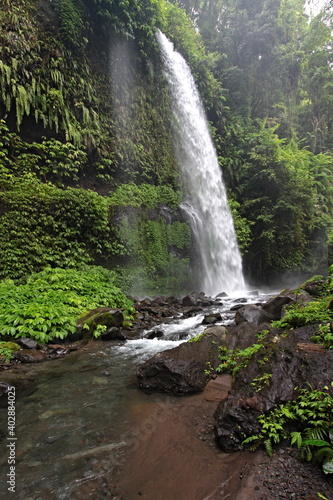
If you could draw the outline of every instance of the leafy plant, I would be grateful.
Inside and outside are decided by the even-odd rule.
[[[16,285],[13,281],[7,280],[0,282],[0,299],[4,305],[0,313],[0,335],[6,339],[11,338],[29,337],[41,342],[47,342],[55,338],[63,339],[76,331],[76,319],[86,311],[101,306],[116,307],[122,309],[126,318],[131,318],[134,312],[132,304],[114,284],[115,277],[113,273],[100,267],[88,266],[78,270],[53,269],[47,268],[39,273],[33,274],[24,282]]]
[[[272,323],[272,326],[279,328],[295,328],[307,325],[331,321],[333,317],[333,312],[328,306],[330,299],[324,298],[325,299],[309,302],[311,303],[303,304],[298,302],[290,306],[286,307],[285,314],[282,319]]]
[[[261,376],[254,378],[250,385],[258,392],[260,391],[270,383],[270,379],[272,378],[272,374],[266,373],[265,373]]]
[[[5,357],[5,361],[10,361],[13,357],[13,351],[17,351],[20,350],[20,346],[17,344],[13,342],[8,342],[0,341],[0,358],[1,356]]]
[[[327,349],[333,349],[333,334],[331,331],[330,325],[326,324],[323,324],[318,327],[316,334],[312,336],[310,340],[316,343],[321,344]]]
[[[302,454],[309,460],[313,460],[315,462],[320,463],[325,474],[333,474],[333,429],[329,429],[323,433],[326,440],[322,439],[306,438],[302,440],[300,446],[297,442],[299,448],[301,447]],[[320,449],[314,452],[314,448],[318,448]]]
[[[258,344],[254,344],[242,350],[238,349],[233,350],[229,350],[223,346],[219,347],[219,357],[222,362],[217,368],[216,371],[222,373],[226,372],[235,375],[242,369],[247,366],[250,361],[255,354],[263,347],[262,343]]]
[[[310,460],[313,457],[309,450],[309,436],[322,439],[326,434],[331,432],[333,421],[333,399],[328,392],[317,390],[302,389],[297,399],[279,405],[266,414],[262,414],[258,418],[261,428],[259,434],[247,437],[243,442],[243,444],[253,443],[251,448],[255,448],[263,443],[268,454],[271,455],[273,451],[273,445],[279,443],[286,438],[291,438],[291,444],[295,444],[300,448],[303,444],[304,448],[303,453],[307,452],[307,456]],[[298,431],[290,431],[290,427],[298,427]]]

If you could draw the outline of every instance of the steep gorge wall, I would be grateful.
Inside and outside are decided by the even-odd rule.
[[[114,31],[105,36],[98,32],[91,12],[80,3],[82,11],[68,10],[80,2],[58,1],[15,0],[3,6],[0,16],[1,33],[0,66],[1,93],[0,100],[1,123],[0,172],[0,273],[1,277],[19,278],[47,266],[76,267],[84,263],[94,263],[118,269],[121,282],[128,290],[140,294],[184,289],[189,272],[191,237],[189,228],[178,208],[181,197],[177,166],[174,157],[170,130],[168,92],[163,76],[158,52],[152,43],[148,56],[144,49],[143,39],[129,38]],[[119,198],[119,187],[124,192]]]

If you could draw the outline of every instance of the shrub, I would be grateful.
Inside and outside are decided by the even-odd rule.
[[[130,318],[134,311],[132,304],[114,284],[115,274],[103,268],[95,266],[86,266],[79,270],[55,268],[57,269],[46,268],[43,272],[33,274],[24,282],[17,284],[10,280],[3,280],[0,284],[0,299],[3,306],[0,313],[0,335],[6,339],[11,338],[29,337],[41,342],[47,342],[55,338],[63,339],[76,330],[76,319],[86,311],[101,306],[116,307],[122,309],[126,318]]]

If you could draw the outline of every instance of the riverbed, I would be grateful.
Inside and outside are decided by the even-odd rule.
[[[1,440],[4,452],[1,458],[1,491],[6,491],[9,485],[7,475],[10,471],[8,441],[15,437],[15,497],[27,500],[65,500],[75,498],[116,498],[119,493],[118,476],[126,461],[149,439],[153,440],[157,427],[169,421],[170,411],[179,412],[185,400],[162,394],[147,395],[136,388],[136,366],[156,353],[175,346],[202,332],[206,327],[202,322],[204,315],[200,313],[190,318],[176,318],[162,326],[165,335],[160,339],[147,340],[144,336],[150,332],[142,331],[142,339],[124,342],[112,341],[92,341],[87,346],[64,357],[38,364],[17,366],[8,372],[2,372],[1,381],[14,380],[17,373],[15,401],[16,428],[14,437],[9,435],[7,425],[7,408],[1,408]],[[223,304],[213,306],[204,313],[220,312],[222,317],[221,324],[230,324],[233,320],[234,312],[230,312],[230,307],[245,299],[234,298],[223,299]],[[219,455],[210,432],[209,453]],[[268,296],[246,298],[247,303],[264,301]],[[188,411],[196,413],[197,399]],[[162,491],[160,499],[173,498],[164,496]],[[212,408],[207,408],[207,415],[212,413]]]

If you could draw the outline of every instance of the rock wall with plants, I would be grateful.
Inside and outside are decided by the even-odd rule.
[[[191,2],[156,0],[4,0],[0,14],[0,226],[0,276],[18,279],[47,265],[73,267],[86,263],[116,267],[131,291],[130,281],[146,283],[148,293],[175,293],[197,284],[185,282],[190,264],[195,272],[193,252],[187,223],[179,209],[181,183],[173,149],[170,119],[169,94],[155,37],[157,27],[166,33],[188,62],[198,86],[210,123],[230,201],[247,279],[255,283],[269,284],[280,279],[282,274],[326,272],[332,238],[333,216],[332,191],[332,130],[330,90],[333,83],[330,44],[332,13],[328,7],[309,23],[304,11],[304,0],[288,0],[275,4],[260,0],[252,2],[215,0]],[[122,199],[116,204],[120,186],[150,187],[157,194],[163,185],[172,193],[151,205],[141,200],[137,191],[136,211]]]
[[[119,283],[129,292],[140,294],[179,291],[185,288],[190,258],[191,237],[189,227],[178,208],[181,200],[181,187],[173,150],[169,119],[168,89],[164,80],[155,39],[155,30],[163,2],[101,2],[83,2],[75,0],[40,1],[32,0],[16,0],[4,4],[0,14],[1,35],[0,62],[0,187],[0,277],[18,279],[40,271],[46,266],[76,268],[84,264],[97,264],[117,270]]]

